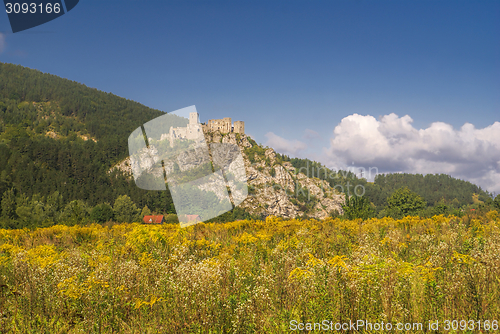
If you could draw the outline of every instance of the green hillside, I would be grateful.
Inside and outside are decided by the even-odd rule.
[[[363,194],[364,188],[364,195],[375,207],[375,212],[381,212],[387,204],[387,199],[397,190],[406,187],[422,197],[427,203],[428,209],[427,214],[431,215],[448,208],[450,212],[454,209],[458,209],[475,203],[474,198],[476,198],[476,202],[492,202],[491,195],[480,187],[470,182],[454,178],[445,174],[429,174],[425,175],[417,174],[378,174],[373,183],[369,182],[362,178],[358,178],[352,171],[332,171],[321,164],[307,159],[290,158],[286,156],[279,156],[284,161],[289,161],[295,168],[300,169],[305,173],[309,172],[309,176],[313,176],[328,181],[331,186],[350,194]],[[431,210],[439,207],[439,210]]]
[[[120,175],[107,175],[111,166],[128,155],[127,140],[130,133],[144,123],[163,114],[163,112],[146,107],[136,102],[90,88],[75,82],[16,65],[0,63],[0,198],[4,198],[8,190],[14,194],[16,206],[23,202],[34,211],[38,202],[42,207],[41,212],[48,211],[47,197],[55,195],[62,196],[60,207],[74,200],[84,200],[89,207],[101,203],[113,204],[118,196],[126,194],[141,208],[146,204],[152,210],[160,212],[171,211],[171,200],[168,192],[143,191],[137,188],[134,183]],[[4,200],[0,211],[0,215],[11,220],[20,220],[20,216]]]
[[[373,203],[379,206],[384,205],[385,199],[389,196],[396,190],[403,187],[407,187],[414,192],[421,196],[432,206],[439,204],[440,202],[449,203],[459,206],[473,204],[473,195],[478,194],[478,200],[487,201],[490,195],[478,186],[467,181],[457,179],[445,174],[429,174],[425,175],[417,174],[408,174],[382,174],[377,176],[373,185],[370,185],[369,195]]]

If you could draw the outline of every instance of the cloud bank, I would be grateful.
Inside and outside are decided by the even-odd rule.
[[[455,129],[449,124],[441,122],[435,122],[425,129],[417,129],[412,126],[413,119],[408,115],[401,117],[393,113],[383,116],[378,120],[372,116],[366,116],[354,114],[344,118],[334,129],[329,148],[325,149],[326,161],[321,161],[329,166],[347,166],[354,162],[357,166],[377,167],[380,172],[435,173],[444,173],[473,182],[490,191],[500,192],[500,121],[482,129],[476,129],[474,125],[469,123],[464,124],[459,130]]]
[[[307,145],[301,141],[295,140],[288,140],[277,135],[272,132],[269,132],[264,136],[267,137],[267,141],[265,145],[273,148],[278,152],[283,153],[288,155],[292,155],[296,156],[300,152],[306,149]]]

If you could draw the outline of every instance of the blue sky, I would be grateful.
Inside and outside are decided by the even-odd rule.
[[[69,13],[51,22],[24,32],[12,34],[6,13],[0,13],[0,61],[19,64],[70,79],[168,112],[195,104],[202,120],[226,117],[246,121],[246,130],[259,142],[277,146],[282,151],[294,155],[311,157],[331,165],[381,163],[375,156],[353,159],[353,154],[335,150],[345,131],[333,131],[356,113],[360,117],[352,119],[359,126],[366,116],[378,120],[372,126],[391,128],[390,122],[408,122],[402,118],[408,114],[413,130],[430,130],[434,122],[445,122],[453,128],[446,140],[463,147],[463,125],[470,122],[477,129],[492,127],[500,118],[500,2],[496,1],[242,1],[182,1],[80,0],[79,4]],[[497,182],[500,191],[500,147],[494,146],[497,139],[495,126],[491,131],[477,132],[478,147],[488,146],[491,165],[488,170],[476,174],[491,172],[495,181],[476,181],[485,183]],[[415,169],[408,160],[406,164],[384,164],[383,171],[448,172],[458,177],[476,180],[471,174],[441,167]],[[421,131],[419,141],[428,152],[441,152],[444,148],[429,148]],[[395,113],[399,118],[386,118],[386,124],[380,118]],[[351,134],[357,134],[363,128],[358,126]],[[385,140],[395,135],[383,132]],[[342,150],[357,150],[347,144]]]

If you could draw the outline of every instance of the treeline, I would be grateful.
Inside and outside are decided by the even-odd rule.
[[[70,225],[94,223],[119,222],[141,222],[143,216],[152,214],[151,210],[146,204],[141,210],[128,195],[124,195],[119,196],[111,203],[103,203],[92,206],[87,201],[81,200],[73,200],[65,203],[63,196],[57,191],[47,196],[43,196],[36,194],[29,197],[21,193],[17,193],[15,189],[8,189],[3,195],[0,204],[1,209],[0,220],[0,228],[6,228],[15,229],[24,228],[47,227],[57,224]],[[175,214],[171,213],[167,215],[170,223],[177,223],[178,221]]]
[[[412,191],[423,197],[429,206],[434,206],[441,202],[452,204],[458,206],[473,204],[473,195],[477,194],[479,200],[486,201],[492,196],[478,186],[467,181],[457,179],[445,174],[429,174],[425,175],[419,174],[404,174],[380,174],[375,177],[374,184],[370,184],[367,188],[367,195],[374,204],[379,207],[385,205],[385,199],[391,195],[394,191],[403,187],[407,187]]]
[[[73,200],[65,203],[63,196],[57,191],[47,196],[36,194],[29,197],[21,193],[17,193],[14,189],[9,189],[4,193],[0,202],[0,228],[14,229],[48,227],[58,224],[65,225],[83,225],[91,223],[100,223],[114,222],[123,223],[142,222],[144,215],[161,214],[165,215],[165,223],[179,224],[173,205],[167,210],[158,211],[150,209],[149,205],[139,206],[127,195],[119,195],[114,202],[97,204],[93,206],[83,200]],[[262,219],[263,217],[250,214],[240,208],[236,207],[229,211],[208,221],[220,223],[246,219]]]
[[[466,215],[477,214],[483,215],[491,212],[500,211],[500,195],[496,195],[495,199],[488,197],[486,201],[480,201],[477,194],[472,196],[474,203],[459,207],[455,202],[450,203],[443,200],[434,205],[428,206],[428,203],[421,196],[416,193],[411,191],[408,187],[402,187],[395,191],[387,198],[386,203],[382,210],[377,212],[376,207],[364,196],[356,196],[346,197],[345,205],[342,205],[343,213],[341,216],[338,212],[331,213],[333,217],[340,217],[351,220],[359,218],[365,220],[371,218],[377,218],[390,217],[396,219],[400,219],[407,216],[417,216],[429,218],[435,216],[442,215],[447,216],[451,215],[461,217]]]
[[[349,196],[364,197],[363,203],[371,204],[369,208],[355,200],[351,205],[364,207],[362,216],[376,217],[391,216],[396,217],[401,215],[390,209],[390,198],[399,191],[406,188],[413,194],[420,197],[422,201],[412,213],[424,216],[431,216],[435,214],[453,213],[457,214],[467,207],[476,207],[482,203],[488,207],[495,208],[492,196],[478,186],[466,181],[454,178],[445,174],[380,174],[376,175],[374,182],[368,182],[363,178],[359,178],[350,170],[331,170],[320,163],[308,159],[292,158],[285,155],[277,154],[278,162],[290,162],[297,172],[301,172],[310,177],[315,177],[328,182],[331,187]]]

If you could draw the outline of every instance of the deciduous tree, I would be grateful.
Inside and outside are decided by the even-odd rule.
[[[386,210],[389,215],[395,218],[398,218],[410,215],[417,215],[419,211],[426,207],[426,202],[422,197],[415,193],[411,191],[406,187],[396,190],[387,200],[388,205]]]

